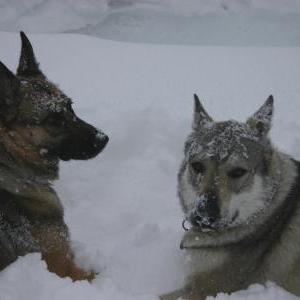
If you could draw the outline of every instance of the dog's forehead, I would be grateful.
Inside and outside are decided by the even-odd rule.
[[[71,100],[59,89],[55,85],[48,81],[44,80],[21,80],[21,87],[25,100],[27,104],[32,106],[36,115],[43,114],[47,112],[60,112],[66,109],[67,105],[71,104]]]
[[[234,156],[239,156],[249,160],[250,154],[256,146],[259,147],[258,138],[255,133],[247,124],[238,122],[231,119],[230,121],[213,123],[210,127],[201,129],[191,134],[187,142],[188,148],[188,154],[191,158],[196,157],[203,159],[213,159],[218,161],[222,161]]]

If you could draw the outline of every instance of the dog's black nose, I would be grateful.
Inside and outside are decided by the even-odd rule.
[[[201,195],[197,200],[197,204],[195,209],[192,213],[190,217],[190,219],[191,223],[195,226],[206,227],[212,227],[217,221],[219,217],[220,213],[219,207],[218,204],[218,197],[213,193],[208,193]]]
[[[109,137],[106,134],[98,132],[96,135],[96,139],[100,144],[105,146],[108,142],[109,141]]]
[[[214,193],[206,193],[202,195],[197,199],[197,201],[196,210],[199,215],[205,215],[209,217],[213,217],[216,218],[219,213],[218,198],[218,196]]]
[[[103,145],[104,143],[106,146],[107,142],[108,144],[109,138],[106,134],[104,138],[102,138]]]
[[[105,148],[105,147],[107,144],[109,140],[109,137],[101,131],[100,130],[96,130],[98,131],[95,134],[95,140],[94,147],[98,149],[100,151]]]

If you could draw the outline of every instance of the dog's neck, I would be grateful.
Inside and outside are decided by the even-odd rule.
[[[0,128],[0,134],[2,138],[0,144],[0,164],[4,166],[9,170],[18,175],[27,179],[29,178],[33,181],[44,182],[52,181],[58,178],[58,159],[51,159],[44,157],[39,148],[34,145],[30,144],[17,130],[9,130],[5,128]]]
[[[41,155],[38,150],[33,147],[27,145],[23,139],[14,131],[13,133],[8,131],[0,130],[2,138],[0,142],[0,189],[9,193],[14,201],[18,201],[21,207],[28,211],[33,211],[38,216],[44,216],[59,215],[63,214],[63,209],[59,199],[52,187],[52,181],[58,177],[58,165],[44,159]]]

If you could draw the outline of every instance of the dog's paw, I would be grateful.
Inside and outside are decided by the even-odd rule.
[[[97,272],[92,271],[88,271],[81,269],[81,268],[74,265],[73,265],[70,271],[67,275],[69,277],[74,281],[86,280],[90,282],[91,282],[95,279],[98,274]]]

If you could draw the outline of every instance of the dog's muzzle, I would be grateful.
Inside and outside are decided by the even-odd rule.
[[[70,127],[68,136],[64,139],[60,145],[58,157],[63,160],[68,160],[72,159],[83,160],[92,158],[99,154],[103,150],[107,144],[109,140],[108,136],[100,130],[85,122],[78,118]]]
[[[188,220],[191,224],[194,227],[202,229],[212,229],[212,230],[216,229],[218,220],[219,220],[220,213],[218,205],[218,200],[217,196],[213,193],[208,193],[201,195],[197,200],[195,209],[192,211],[188,217]],[[182,227],[187,228],[184,222]]]

